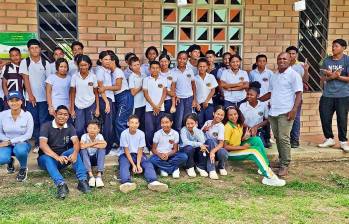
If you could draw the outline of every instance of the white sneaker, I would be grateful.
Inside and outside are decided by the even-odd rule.
[[[39,149],[40,149],[39,146],[35,146],[33,150],[32,149],[33,153],[38,153]]]
[[[177,169],[172,173],[172,177],[176,179],[178,179],[180,176],[180,172],[179,168]]]
[[[326,148],[334,146],[336,144],[334,140],[335,139],[329,138],[325,140],[324,143],[319,144],[318,147],[322,148]]]
[[[186,170],[189,177],[196,177],[196,175],[194,167],[193,167],[191,168],[190,168]]]
[[[220,175],[225,176],[227,176],[227,173],[226,169],[219,169],[219,171]]]
[[[97,188],[102,187],[104,187],[104,184],[101,177],[99,176],[97,177],[96,178],[96,186]]]
[[[340,142],[340,147],[344,152],[348,152],[349,154],[349,146],[348,142]]]
[[[90,187],[95,187],[96,185],[96,181],[95,177],[90,177],[88,182]]]
[[[286,182],[287,181],[278,178],[277,175],[273,175],[273,176],[269,178],[265,177],[262,179],[262,183],[269,186],[274,186],[278,187],[285,186]]]
[[[127,193],[136,189],[137,185],[134,183],[127,182],[125,183],[120,185],[119,188],[121,192],[126,193]]]
[[[160,176],[164,177],[168,177],[168,173],[162,170],[160,170]]]
[[[148,189],[153,190],[151,191],[163,192],[167,192],[168,190],[168,185],[157,181],[154,181],[148,184]]]
[[[204,170],[199,168],[200,167],[196,167],[196,168],[199,173],[201,177],[208,177],[208,173]]]
[[[216,171],[210,171],[209,174],[209,178],[213,180],[218,180],[219,179]]]

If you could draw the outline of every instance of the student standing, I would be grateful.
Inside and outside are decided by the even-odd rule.
[[[23,78],[26,92],[26,108],[32,115],[34,122],[34,127],[33,136],[35,140],[35,148],[33,151],[38,152],[39,138],[40,126],[44,123],[49,119],[48,107],[46,99],[46,95],[45,82],[46,78],[51,74],[49,63],[45,59],[41,57],[41,45],[39,41],[35,39],[32,39],[28,41],[27,45],[29,53],[29,57],[22,60],[20,64],[19,71]]]
[[[256,66],[257,66],[254,70],[250,71],[249,76],[250,82],[259,82],[261,86],[260,91],[260,95],[262,96],[268,92],[269,90],[269,85],[271,77],[273,74],[273,72],[269,69],[266,67],[267,63],[267,56],[263,54],[261,54],[256,56]]]
[[[187,115],[192,113],[192,108],[196,108],[197,103],[196,96],[196,88],[194,76],[192,69],[186,67],[188,56],[185,51],[180,51],[177,55],[177,67],[171,70],[172,75],[175,77],[176,83],[176,104],[177,104],[175,116],[175,130],[180,131],[183,123],[183,118]]]
[[[56,69],[56,61],[60,58],[65,58],[65,54],[62,48],[57,46],[57,47],[54,48],[52,56],[53,56],[54,61],[51,63],[50,64],[51,68],[50,68],[53,75],[55,73]]]
[[[120,140],[120,146],[122,150],[122,154],[119,156],[120,178],[120,191],[124,193],[130,192],[136,189],[136,184],[131,182],[131,175],[130,170],[135,174],[139,174],[144,173],[144,176],[148,184],[148,187],[150,190],[162,192],[168,191],[168,185],[158,182],[155,170],[151,162],[147,158],[143,151],[145,146],[145,137],[144,132],[138,129],[139,125],[139,120],[136,115],[131,115],[128,120],[128,128],[122,132]]]
[[[128,65],[126,69],[123,71],[124,73],[125,78],[128,80],[130,75],[132,74],[132,70],[130,68],[130,60],[131,58],[137,56],[134,53],[130,52],[128,53],[126,53],[125,57],[125,61],[127,64]]]
[[[143,90],[144,96],[146,100],[146,108],[145,119],[146,123],[145,132],[147,147],[150,149],[153,143],[153,139],[154,133],[160,129],[160,119],[163,113],[164,109],[164,103],[166,96],[166,92],[167,94],[166,88],[167,80],[163,79],[160,75],[160,63],[157,61],[151,61],[150,64],[150,68],[151,76],[145,78],[143,82]]]
[[[220,67],[217,72],[217,79],[220,80],[223,72],[225,70],[230,69],[230,59],[232,55],[232,54],[228,52],[224,52],[226,53],[223,53],[222,58],[222,63]]]
[[[75,118],[75,126],[78,137],[81,137],[85,132],[86,127],[88,122],[94,118],[94,116],[99,117],[100,114],[99,103],[97,78],[96,75],[91,72],[92,62],[90,58],[86,55],[80,55],[77,60],[77,64],[79,68],[79,72],[73,75],[71,81],[71,87],[70,91],[71,97],[70,105],[71,115],[74,120]]]
[[[232,106],[238,106],[245,100],[246,96],[246,89],[248,88],[249,84],[249,80],[248,75],[246,71],[240,69],[241,63],[241,57],[238,55],[232,55],[230,59],[230,69],[225,70],[223,71],[221,79],[220,79],[224,94],[224,105],[225,107]]]
[[[146,75],[149,76],[151,75],[149,68],[150,68],[150,63],[153,61],[155,61],[159,54],[159,53],[156,47],[152,46],[151,46],[146,49],[145,56],[149,62],[142,64],[141,68],[141,72]]]
[[[77,41],[74,41],[71,45],[71,51],[72,49],[73,56],[72,60],[69,61],[69,67],[70,69],[68,75],[72,76],[76,73],[78,72],[78,67],[76,63],[77,55],[83,55],[83,52],[84,46],[81,42]]]
[[[198,74],[198,64],[197,64],[201,54],[201,47],[199,45],[193,44],[187,49],[187,53],[189,57],[189,60],[187,64],[186,65],[187,68],[192,69],[193,72],[195,76]]]
[[[207,120],[212,120],[213,116],[214,108],[212,99],[215,93],[215,89],[218,85],[218,84],[215,78],[212,74],[207,73],[208,69],[208,61],[204,58],[198,59],[198,74],[195,78],[196,90],[196,96],[197,100],[196,111],[198,115],[198,120],[199,128],[201,128]]]
[[[165,113],[171,114],[175,113],[176,109],[176,95],[175,91],[176,87],[175,83],[176,81],[176,77],[174,76],[169,68],[170,61],[170,57],[166,54],[163,54],[159,56],[160,67],[161,71],[160,72],[160,76],[167,80],[167,86],[166,84],[167,91],[167,95],[164,103],[165,105]]]

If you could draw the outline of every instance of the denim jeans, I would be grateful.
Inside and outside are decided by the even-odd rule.
[[[180,100],[177,106],[175,116],[175,122],[174,127],[176,131],[180,131],[183,125],[183,121],[186,115],[192,113],[192,107],[193,97],[189,97],[187,98],[180,98]]]
[[[40,129],[41,125],[49,120],[48,106],[46,101],[42,102],[37,102],[35,107],[28,100],[26,103],[26,110],[30,112],[33,118],[34,124],[33,137],[35,140],[35,146],[37,146],[39,145],[39,141]]]
[[[92,168],[90,168],[94,165],[97,165],[97,171],[100,172],[104,172],[104,168],[106,151],[105,149],[98,149],[96,153],[94,155],[90,156],[87,149],[81,149],[80,151],[81,157],[85,167],[88,172],[92,170]]]
[[[61,185],[59,184],[65,183],[65,181],[59,170],[60,170],[70,165],[70,163],[66,164],[62,164],[57,161],[53,158],[45,154],[40,156],[37,158],[38,164],[41,169],[46,170],[56,186]],[[72,164],[72,166],[75,172],[76,176],[79,181],[87,180],[87,172],[80,155],[78,153],[76,162]],[[75,149],[71,148],[61,154],[61,156],[65,156],[69,157],[74,151],[74,150]]]
[[[298,108],[295,119],[293,123],[292,130],[291,128],[290,138],[291,142],[293,141],[297,141],[298,143],[300,135],[301,121],[301,112],[302,102]]]
[[[200,150],[198,150],[196,151],[198,160],[197,165],[199,168],[205,170],[209,172],[211,171],[215,171],[216,170],[215,163],[211,163],[209,155],[210,154],[206,153],[206,157]],[[218,161],[218,169],[224,169],[225,167],[225,163],[228,157],[228,152],[224,148],[220,148],[215,154],[215,160]],[[209,146],[208,147],[209,152],[217,146],[217,142],[216,141],[212,139],[209,139],[204,143]]]
[[[11,161],[11,156],[13,155],[18,159],[21,168],[26,168],[27,166],[27,161],[29,153],[31,149],[31,145],[30,144],[26,142],[21,142],[23,143],[19,143],[14,146],[0,147],[0,165],[7,164],[9,164]]]
[[[193,168],[195,165],[194,156],[195,158],[195,152],[198,150],[200,150],[200,148],[195,148],[191,146],[187,145],[188,146],[185,146],[181,148],[180,147],[180,152],[182,152],[186,154],[188,159],[187,160],[186,164],[185,165],[185,169]]]
[[[201,129],[204,124],[207,120],[211,120],[213,119],[213,115],[214,109],[213,104],[208,104],[208,106],[205,110],[203,107],[203,104],[200,104],[201,108],[201,109],[198,113],[197,111],[198,119],[198,128],[200,128]]]
[[[115,110],[114,127],[114,131],[116,143],[119,145],[120,143],[120,138],[122,131],[126,130],[127,128],[127,124],[128,118],[131,114],[132,115],[134,103],[133,98],[129,90],[125,90],[125,91],[115,95]]]
[[[178,152],[172,156],[167,159],[169,160],[164,160],[160,159],[157,155],[152,155],[150,158],[151,163],[155,166],[154,167],[160,170],[164,171],[169,174],[171,174],[176,170],[185,164],[188,158],[188,157],[185,153],[181,152]]]

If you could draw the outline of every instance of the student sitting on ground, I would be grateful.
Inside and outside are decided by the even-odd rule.
[[[104,171],[104,167],[106,151],[107,142],[104,140],[103,136],[100,132],[99,122],[96,120],[90,120],[87,126],[87,133],[81,137],[80,146],[81,149],[80,152],[82,159],[89,176],[89,187],[104,187],[104,184],[102,180],[102,175]],[[92,171],[91,163],[97,165],[97,175],[95,178]]]
[[[128,120],[128,124],[129,128],[125,130],[121,133],[120,146],[122,153],[119,157],[120,181],[120,192],[126,193],[132,191],[136,189],[136,184],[131,182],[131,175],[130,168],[134,174],[140,174],[144,172],[144,176],[148,184],[148,189],[155,191],[164,192],[168,190],[168,185],[158,182],[156,173],[152,163],[149,161],[143,151],[145,144],[145,137],[144,132],[138,129],[139,125],[139,119],[136,115],[131,115]]]

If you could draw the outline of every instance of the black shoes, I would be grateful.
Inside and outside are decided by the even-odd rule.
[[[292,140],[290,141],[291,147],[292,148],[299,148],[300,145],[298,140]]]
[[[81,180],[83,181],[79,181],[77,188],[77,189],[83,193],[87,193],[91,192],[90,186],[89,185],[87,181],[88,180]]]
[[[16,179],[18,182],[22,182],[26,180],[27,178],[27,176],[28,168],[20,168],[20,169],[17,175]]]
[[[14,160],[11,156],[11,161],[8,165],[7,163],[7,173],[10,174],[14,173],[15,172],[14,161]]]
[[[67,184],[63,183],[57,186],[57,198],[61,199],[65,199],[65,197],[69,194],[69,190]]]

